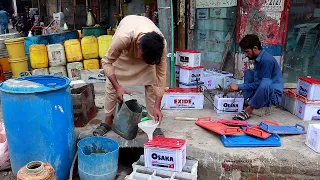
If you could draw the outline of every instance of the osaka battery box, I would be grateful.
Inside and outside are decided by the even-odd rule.
[[[164,95],[161,103],[161,107],[163,107],[163,109],[203,109],[204,97],[203,93],[198,91],[196,88],[169,88],[165,94]]]
[[[181,172],[183,168],[186,163],[186,141],[182,139],[169,138],[161,137],[153,137],[153,141],[147,141],[144,145],[144,153],[145,167],[154,169],[158,169],[179,172]]]
[[[203,66],[193,67],[188,67],[180,66],[179,82],[187,84],[199,82],[202,80],[203,72],[204,67]]]
[[[231,93],[224,97],[223,94],[219,94],[215,95],[214,102],[214,110],[219,114],[235,114],[240,112],[243,110],[244,98],[240,95],[236,93]]]
[[[320,99],[320,80],[315,79],[311,78],[299,78],[296,91],[296,94],[299,95],[306,97],[308,100],[315,101],[319,101]]]
[[[295,111],[296,116],[305,121],[316,120],[320,120],[320,101],[311,101],[307,100],[307,98],[303,96],[298,96],[296,102],[296,109],[295,107],[296,113]]]
[[[195,67],[200,66],[201,62],[201,52],[193,50],[178,50],[176,53],[176,64],[182,66],[191,67]]]

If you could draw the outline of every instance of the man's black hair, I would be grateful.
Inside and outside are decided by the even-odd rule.
[[[241,40],[239,44],[242,49],[252,49],[255,45],[260,51],[262,48],[261,43],[258,36],[253,34],[249,34],[247,35]]]
[[[156,64],[160,64],[164,46],[164,39],[161,35],[154,31],[152,32],[147,33],[141,37],[140,42],[140,46],[142,53],[143,58],[146,63],[149,64],[153,65]]]

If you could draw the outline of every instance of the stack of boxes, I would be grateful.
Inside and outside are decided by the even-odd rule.
[[[204,83],[201,81],[203,74],[204,67],[200,66],[201,60],[201,54],[199,51],[189,50],[181,50],[176,52],[176,64],[175,68],[176,76],[176,83],[179,84],[179,88],[171,88],[166,91],[162,100],[162,107],[165,109],[203,109],[204,97],[203,93],[204,87],[203,88]]]
[[[203,74],[204,67],[200,66],[201,62],[201,54],[199,51],[189,50],[181,50],[176,52],[176,81],[180,88],[195,88],[199,86],[201,83],[203,86],[203,82],[201,81]]]
[[[293,114],[305,121],[316,120],[320,120],[320,80],[315,79],[311,78],[299,78],[296,89],[288,89],[284,90],[282,97],[281,103],[280,103],[282,107],[283,107]]]
[[[320,120],[320,80],[315,79],[311,78],[299,78],[296,91],[297,96],[296,107],[296,114],[300,119],[305,120]]]

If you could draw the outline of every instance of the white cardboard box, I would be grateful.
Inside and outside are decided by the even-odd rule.
[[[214,110],[219,114],[236,114],[242,111],[243,110],[244,98],[237,93],[232,93],[234,94],[228,94],[228,97],[223,97],[223,94],[219,94],[215,95],[214,102]]]
[[[152,141],[147,141],[144,145],[144,155],[145,167],[156,169],[166,170],[171,171],[182,172],[182,170],[186,163],[186,141],[182,139],[169,138],[163,137],[154,137]]]
[[[203,70],[204,68],[203,66],[193,67],[188,67],[180,66],[179,82],[181,82],[187,84],[198,82],[202,81]]]
[[[305,97],[309,100],[313,100],[317,101],[320,100],[320,80],[315,79],[311,78],[299,78],[297,85],[296,93],[297,95],[301,95]]]
[[[303,96],[299,96],[296,101],[296,116],[297,116],[301,119],[306,121],[313,120],[320,120],[320,101],[309,101]]]
[[[204,87],[205,85],[206,89],[210,90],[212,89],[216,89],[216,84],[217,76],[211,73],[204,71],[203,73],[202,80],[204,83]]]
[[[176,64],[182,66],[191,67],[195,67],[200,66],[201,62],[201,53],[200,51],[190,50],[180,50],[176,52]]]
[[[307,136],[305,142],[305,144],[313,150],[318,153],[320,153],[320,124],[309,124],[308,129]]]
[[[203,93],[199,92],[195,89],[171,88],[164,95],[161,103],[161,107],[163,107],[163,109],[189,109],[187,110],[194,109],[203,109],[204,97]]]

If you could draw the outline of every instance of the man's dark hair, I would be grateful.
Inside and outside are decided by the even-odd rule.
[[[257,46],[258,50],[261,50],[262,48],[261,43],[258,36],[253,34],[249,34],[247,35],[241,40],[239,44],[242,49],[251,49],[255,46]]]
[[[154,31],[152,32],[147,33],[141,37],[140,42],[140,46],[142,53],[143,58],[146,63],[149,64],[153,65],[156,64],[160,64],[164,46],[164,39],[161,35]]]

